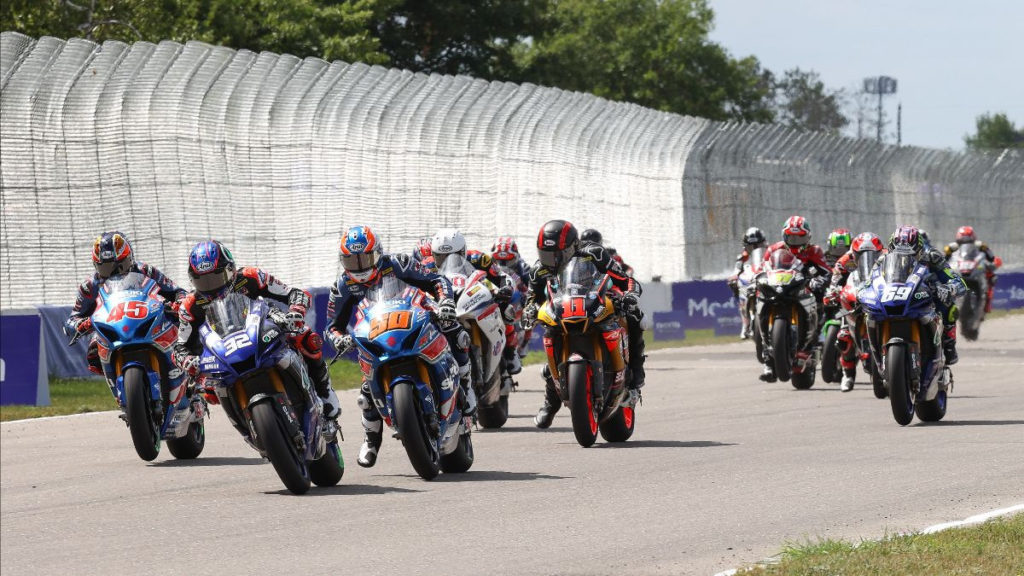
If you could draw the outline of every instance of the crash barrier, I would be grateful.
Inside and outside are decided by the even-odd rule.
[[[645,328],[653,331],[654,340],[681,340],[686,338],[687,331],[712,329],[716,335],[739,335],[740,321],[736,309],[736,301],[724,280],[648,284],[641,299],[646,312]],[[3,317],[3,356],[9,379],[14,372],[10,370],[30,370],[35,364],[22,359],[39,358],[38,365],[46,368],[42,373],[54,378],[72,378],[91,377],[86,365],[87,338],[80,339],[74,346],[69,346],[61,327],[71,311],[71,306],[43,306],[30,312],[30,316],[38,317],[42,338],[40,342],[25,324],[8,322],[7,312]],[[992,306],[997,309],[1011,309],[1024,308],[1024,273],[1000,274]],[[312,289],[314,303],[305,319],[321,335],[327,324],[328,288]],[[542,350],[542,328],[534,330],[529,350]],[[324,342],[324,353],[329,361],[335,355],[329,342]],[[5,399],[8,385],[4,382]]]
[[[667,283],[726,274],[744,228],[756,224],[776,239],[786,216],[807,214],[819,242],[834,225],[886,234],[902,221],[925,226],[936,242],[950,239],[959,223],[972,223],[1011,267],[1024,265],[1024,155],[1013,152],[985,155],[892,146],[765,125],[710,122],[550,88],[437,75],[219,47],[202,44],[66,41],[0,33],[0,307],[67,304],[81,281],[92,273],[89,257],[93,238],[102,230],[117,229],[129,234],[140,258],[184,282],[189,245],[212,236],[227,242],[239,263],[260,265],[295,285],[327,286],[336,275],[337,242],[344,227],[362,222],[376,228],[387,251],[410,251],[416,239],[444,226],[460,226],[473,247],[489,247],[498,235],[516,235],[527,261],[534,261],[533,240],[542,221],[559,216],[602,231],[645,281],[658,276]]]

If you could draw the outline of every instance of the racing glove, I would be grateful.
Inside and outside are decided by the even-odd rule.
[[[354,339],[351,335],[341,333],[337,331],[329,331],[326,335],[328,339],[339,355],[349,352],[355,345]]]
[[[455,303],[451,298],[443,298],[438,304],[437,316],[440,322],[445,323],[451,323],[456,321],[457,317],[457,313]]]
[[[643,317],[643,312],[641,308],[638,295],[635,292],[629,291],[623,294],[620,301],[623,310],[627,318],[639,322]]]

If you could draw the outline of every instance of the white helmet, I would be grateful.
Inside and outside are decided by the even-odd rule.
[[[431,240],[431,248],[436,266],[440,269],[448,255],[455,254],[466,255],[466,242],[464,237],[461,232],[453,228],[443,228],[438,231]]]

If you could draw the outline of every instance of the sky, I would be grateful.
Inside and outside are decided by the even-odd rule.
[[[738,58],[755,55],[765,67],[778,74],[795,67],[817,71],[827,87],[859,90],[865,77],[884,75],[898,79],[897,94],[886,97],[885,109],[893,121],[887,131],[893,134],[890,142],[895,143],[896,103],[902,103],[902,144],[935,148],[964,149],[963,135],[974,134],[976,117],[984,113],[1004,112],[1019,127],[1024,126],[1024,0],[709,0],[717,23],[709,37]]]

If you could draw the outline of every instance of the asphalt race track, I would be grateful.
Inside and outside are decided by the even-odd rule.
[[[191,574],[514,575],[571,574],[711,574],[774,555],[784,543],[816,538],[874,539],[888,533],[917,529],[1024,502],[1024,345],[1020,338],[1024,316],[986,321],[979,342],[963,343],[947,417],[940,424],[897,426],[886,400],[875,400],[865,375],[850,394],[819,381],[810,391],[795,391],[788,383],[762,384],[750,343],[656,352],[648,360],[649,377],[634,439],[625,444],[579,448],[572,435],[566,409],[547,432],[534,429],[531,418],[542,399],[538,366],[526,368],[511,402],[513,417],[502,431],[475,433],[476,463],[470,472],[426,482],[415,475],[399,442],[387,437],[377,467],[365,471],[354,464],[361,434],[353,391],[343,393],[346,473],[339,486],[296,497],[286,492],[272,469],[241,441],[216,406],[205,451],[198,461],[175,462],[164,449],[151,465],[136,458],[127,429],[111,412],[65,418],[5,423],[0,428],[0,571],[6,576],[32,575]]]

